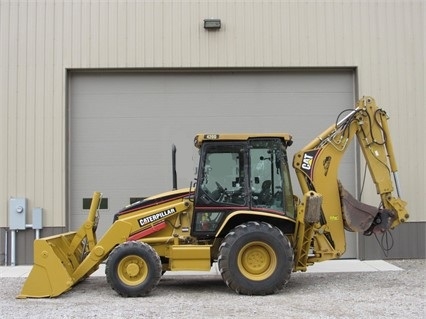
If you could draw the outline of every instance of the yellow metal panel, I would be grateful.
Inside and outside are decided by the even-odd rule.
[[[182,245],[176,246],[170,246],[170,266],[171,270],[210,270],[211,266],[211,258],[210,254],[211,246]]]
[[[207,245],[206,246],[192,245],[178,245],[174,246],[171,246],[170,251],[170,258],[175,259],[185,259],[189,260],[194,259],[210,259],[210,249],[211,247]]]

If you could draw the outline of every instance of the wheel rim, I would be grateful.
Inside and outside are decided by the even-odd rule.
[[[271,246],[263,242],[256,241],[246,244],[240,251],[238,255],[238,267],[241,273],[247,278],[251,280],[258,281],[266,279],[273,274],[277,266],[277,258],[275,253]]]
[[[148,274],[148,267],[146,262],[140,256],[134,255],[129,255],[124,258],[119,262],[117,270],[118,276],[120,280],[124,283],[128,285],[133,286],[137,285],[143,282],[146,278]]]

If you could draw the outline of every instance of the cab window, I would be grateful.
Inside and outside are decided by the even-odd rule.
[[[245,176],[245,169],[244,145],[224,145],[222,142],[219,148],[213,145],[207,146],[203,153],[205,157],[203,161],[204,165],[201,169],[199,177],[200,180],[198,194],[199,204],[209,204],[213,202],[220,205],[246,205],[246,199],[244,190]]]
[[[250,171],[251,200],[253,208],[261,208],[284,212],[290,216],[294,216],[294,209],[293,198],[286,155],[286,149],[279,140],[253,140],[251,143],[250,153],[249,157],[251,166]]]

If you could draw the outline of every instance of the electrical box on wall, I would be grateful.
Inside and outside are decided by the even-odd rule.
[[[11,197],[9,201],[9,226],[10,230],[25,230],[26,228],[26,220],[27,202],[26,198],[17,198]]]
[[[32,224],[32,228],[35,229],[41,230],[43,228],[42,215],[42,208],[38,207],[34,208],[33,209],[33,217],[32,215],[33,220]]]

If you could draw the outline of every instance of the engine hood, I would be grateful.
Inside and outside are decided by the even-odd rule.
[[[138,210],[163,203],[181,198],[189,197],[194,194],[194,189],[186,188],[183,189],[175,190],[158,194],[153,196],[151,196],[126,206],[113,216],[116,221],[121,215],[129,213]]]

